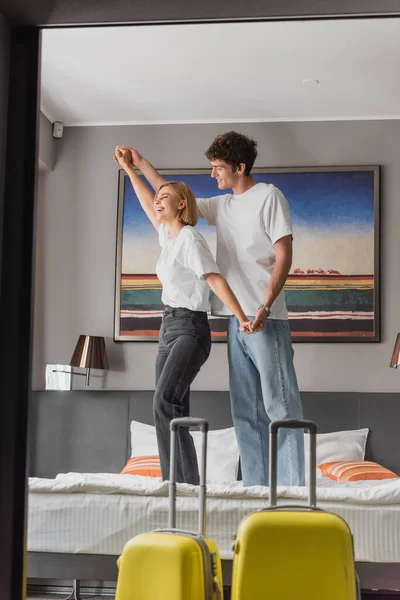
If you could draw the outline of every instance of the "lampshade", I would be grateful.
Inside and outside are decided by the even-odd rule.
[[[400,368],[400,333],[398,333],[397,336],[390,364],[391,369],[392,368]]]
[[[70,366],[89,369],[97,369],[108,370],[108,363],[105,345],[104,337],[96,336],[80,335],[74,352],[70,362]]]

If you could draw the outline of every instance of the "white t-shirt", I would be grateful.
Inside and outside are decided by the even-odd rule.
[[[271,272],[275,265],[276,259],[273,245],[281,238],[292,233],[289,204],[281,191],[271,184],[258,183],[241,195],[226,194],[214,197],[197,199],[199,210],[210,225],[216,225],[217,235],[217,261],[221,274],[227,280],[238,299],[245,313],[249,316],[254,316],[259,305],[263,303]],[[271,318],[287,320],[288,316],[285,300],[284,291],[282,290],[271,307]],[[212,307],[212,315],[228,315],[232,313],[215,296]]]
[[[162,299],[163,304],[178,308],[185,308],[195,311],[209,311],[209,295],[210,289],[203,275],[210,273],[219,273],[219,270],[205,239],[196,229],[188,225],[184,226],[175,238],[171,238],[167,227],[162,223],[159,228],[159,241],[162,251],[157,263],[156,272],[163,286]]]

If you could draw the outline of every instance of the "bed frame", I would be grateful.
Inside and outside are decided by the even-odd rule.
[[[152,391],[119,392],[103,391],[98,392],[80,391],[62,392],[32,392],[29,432],[30,458],[29,476],[54,478],[59,472],[120,472],[130,452],[129,424],[132,419],[152,424]],[[316,422],[320,433],[366,427],[370,429],[366,454],[366,459],[378,462],[400,474],[400,394],[307,392],[302,394],[304,417]],[[117,577],[116,556],[28,552],[28,579],[73,580],[73,589],[70,598],[80,600],[80,580],[116,582]],[[199,391],[192,393],[191,415],[205,417],[209,422],[212,430],[232,426],[228,392]],[[361,589],[400,590],[400,563],[356,563]],[[224,581],[230,582],[232,561],[223,561]]]

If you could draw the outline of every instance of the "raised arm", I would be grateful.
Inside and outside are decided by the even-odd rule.
[[[131,155],[133,164],[135,168],[139,169],[143,175],[156,192],[161,185],[167,182],[146,158],[144,157],[135,149],[126,145],[122,145],[124,146],[120,146],[121,149],[129,151]],[[198,204],[198,214],[199,218],[204,218],[200,208]]]
[[[137,173],[136,173],[131,154],[128,149],[127,151],[121,147],[116,147],[114,160],[120,164],[129,177],[135,192],[144,211],[155,228],[158,232],[159,224],[155,217],[154,200],[154,195]]]
[[[151,164],[148,160],[141,155],[137,150],[131,147],[123,145],[119,148],[129,151],[131,155],[133,165],[141,171],[143,175],[156,192],[162,184],[166,183],[166,181]]]

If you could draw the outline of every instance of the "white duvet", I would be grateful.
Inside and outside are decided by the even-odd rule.
[[[55,479],[35,478],[29,478],[29,493],[56,493],[117,494],[140,496],[168,496],[168,482],[163,482],[159,479],[149,477],[103,473],[68,473],[57,475]],[[391,479],[375,481],[341,482],[333,481],[326,477],[318,477],[317,500],[331,503],[336,502],[358,504],[368,504],[381,505],[400,504],[400,479]],[[207,497],[234,499],[269,498],[269,492],[267,487],[261,486],[243,487],[242,483],[237,481],[227,484],[212,483],[207,485]],[[278,487],[278,497],[282,499],[287,498],[307,501],[308,491],[307,487]],[[186,484],[177,484],[177,496],[196,496],[199,488]]]
[[[39,552],[47,552],[119,555],[127,541],[137,534],[166,526],[168,522],[168,483],[150,477],[101,473],[68,473],[59,475],[54,479],[31,478],[29,482],[28,550]],[[318,479],[317,503],[320,508],[335,513],[347,521],[353,534],[356,560],[378,562],[400,562],[400,479],[367,482],[343,483],[335,482],[321,475]],[[227,485],[209,484],[207,491],[207,533],[217,543],[222,559],[232,559],[232,537],[242,519],[251,512],[264,508],[268,503],[269,489],[261,486],[244,488],[239,481]],[[177,526],[186,530],[196,530],[198,519],[198,487],[178,483]],[[278,492],[279,502],[293,504],[306,503],[308,490],[302,487],[279,487]]]

